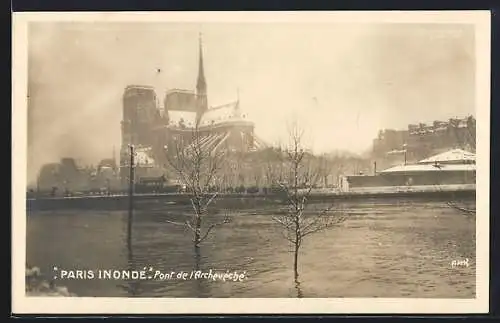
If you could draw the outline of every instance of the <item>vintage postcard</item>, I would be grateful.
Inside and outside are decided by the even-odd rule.
[[[489,199],[490,15],[488,11],[435,12],[247,12],[14,13],[13,25],[13,266],[13,313],[30,313],[483,313],[489,310]]]

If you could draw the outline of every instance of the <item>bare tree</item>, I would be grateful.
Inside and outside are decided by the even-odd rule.
[[[466,127],[462,128],[458,127],[457,120],[452,120],[455,122],[450,123],[451,131],[454,136],[454,140],[457,144],[459,146],[467,151],[476,152],[476,121],[474,117],[470,116],[466,120]],[[470,205],[465,201],[461,201],[460,198],[455,197],[455,194],[452,194],[452,198],[448,201],[446,203],[448,206],[465,214],[475,215],[476,213],[475,202]],[[441,187],[440,185],[437,187]],[[475,174],[474,177],[475,180]]]
[[[234,151],[229,154],[226,160],[229,161],[232,181],[231,187],[232,186],[236,193],[242,193],[241,189],[245,187],[246,182],[246,178],[248,171],[246,168],[246,160],[243,152],[238,151]]]
[[[467,205],[462,206],[460,205],[455,201],[448,201],[447,204],[448,206],[461,212],[466,214],[475,215],[476,213],[476,209],[475,207],[471,207]]]
[[[327,187],[331,185],[333,183],[329,183],[329,177],[331,174],[333,170],[333,163],[331,159],[325,154],[316,157],[315,160],[316,164],[317,162],[318,171],[321,178],[320,182],[322,186],[326,188]]]
[[[314,161],[312,154],[307,153],[302,146],[303,132],[295,123],[290,129],[289,134],[290,138],[290,142],[289,146],[279,152],[280,164],[285,167],[284,174],[277,174],[275,182],[286,196],[287,208],[283,215],[273,217],[273,220],[282,227],[284,238],[293,245],[294,259],[293,265],[295,282],[298,282],[299,271],[298,273],[299,252],[303,242],[306,237],[312,234],[334,226],[344,221],[346,216],[342,213],[332,211],[333,207],[329,207],[317,212],[312,212],[308,214],[305,210],[313,187],[323,175],[324,171],[319,167],[321,164]]]
[[[250,171],[251,171],[253,184],[255,187],[256,188],[260,190],[262,182],[263,171],[261,166],[258,161],[252,161],[254,162],[253,166]]]
[[[227,213],[222,221],[211,224],[202,233],[203,221],[204,217],[208,214],[208,208],[214,201],[218,195],[218,191],[213,191],[223,162],[224,150],[217,147],[208,146],[204,144],[206,138],[200,131],[198,125],[195,125],[190,134],[190,138],[186,136],[175,138],[167,148],[167,159],[170,166],[174,169],[182,184],[185,186],[190,199],[193,210],[192,215],[186,219],[184,223],[166,221],[173,224],[184,225],[189,228],[193,235],[193,242],[196,249],[208,237],[210,233],[215,227],[230,222]]]
[[[447,206],[456,210],[462,213],[469,214],[475,214],[476,212],[475,206],[475,202],[471,203],[474,205],[468,205],[467,199],[463,200],[459,197],[457,197],[454,191],[447,190],[443,189],[443,185],[446,185],[445,179],[446,177],[446,172],[442,170],[442,167],[447,167],[436,162],[433,166],[437,169],[436,174],[434,177],[434,187],[436,191],[442,194],[450,195],[446,202]]]
[[[283,182],[285,177],[284,172],[284,161],[282,147],[276,148],[267,148],[263,154],[262,158],[265,162],[265,166],[261,166],[264,172],[264,176],[266,180],[266,186],[279,186],[278,182],[279,183]]]

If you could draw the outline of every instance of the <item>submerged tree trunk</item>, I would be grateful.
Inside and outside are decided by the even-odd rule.
[[[301,298],[303,297],[303,293],[300,285],[298,267],[298,259],[300,247],[300,245],[299,243],[295,243],[294,252],[294,278],[295,288],[297,292],[297,298]]]
[[[202,279],[196,279],[193,281],[194,285],[194,292],[196,293],[196,297],[206,297],[207,295],[207,291],[204,286],[204,283]],[[195,245],[194,248],[194,271],[196,272],[202,270],[201,265],[201,249],[199,245]]]
[[[298,272],[298,259],[299,249],[300,247],[298,243],[295,243],[294,256],[294,279],[297,280],[298,278],[299,273]]]
[[[296,277],[295,282],[295,288],[297,292],[297,298],[303,298],[303,292],[301,288],[301,284],[298,278],[299,277]]]
[[[201,243],[201,218],[200,214],[196,214],[195,217],[194,244],[195,248],[199,248],[199,244]]]
[[[194,255],[195,261],[195,271],[196,271],[200,270],[201,254],[200,246],[199,245],[195,245],[194,247],[194,251],[195,257]]]

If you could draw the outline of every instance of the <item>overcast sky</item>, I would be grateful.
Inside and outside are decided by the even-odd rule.
[[[339,24],[248,24],[58,23],[40,22],[29,25],[29,168],[37,170],[42,163],[55,161],[64,156],[72,156],[88,164],[110,156],[114,145],[119,150],[121,139],[120,128],[123,88],[129,84],[154,85],[161,98],[167,88],[194,89],[198,68],[198,32],[203,32],[205,66],[209,105],[222,104],[236,99],[238,87],[242,108],[256,124],[256,135],[270,143],[286,138],[286,122],[297,118],[306,130],[314,152],[326,152],[338,149],[359,152],[367,151],[380,128],[406,128],[408,123],[428,122],[474,114],[474,31],[472,26],[463,25]]]

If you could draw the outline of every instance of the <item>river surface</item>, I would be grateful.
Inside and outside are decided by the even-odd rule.
[[[191,210],[159,201],[135,210],[131,248],[127,243],[127,211],[68,210],[46,211],[31,211],[27,219],[27,264],[40,268],[49,278],[57,276],[55,282],[79,296],[116,297],[298,297],[374,297],[475,298],[475,215],[467,215],[449,207],[443,202],[388,201],[384,202],[342,204],[336,210],[346,215],[346,219],[339,225],[306,237],[299,255],[299,287],[293,278],[293,249],[283,237],[279,226],[271,218],[278,213],[276,206],[246,207],[229,211],[220,210],[205,221],[213,223],[229,213],[232,222],[215,228],[196,253],[192,245],[190,232],[185,227],[172,224],[166,221],[182,221]],[[150,279],[133,281],[96,278],[98,270],[144,269],[148,272],[176,273],[171,279]],[[179,279],[175,276],[181,271],[189,274],[196,269],[205,272],[231,273],[236,272],[243,277],[242,281],[203,279]],[[61,279],[61,270],[93,270],[95,279]],[[468,260],[467,265],[452,265],[453,261]],[[325,205],[315,204],[310,206],[312,210],[321,210]]]

